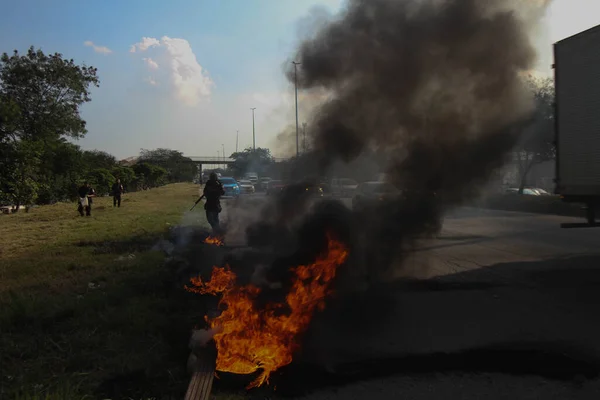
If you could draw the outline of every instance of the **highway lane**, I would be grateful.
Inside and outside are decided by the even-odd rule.
[[[560,229],[560,222],[580,222],[566,217],[465,208],[460,208],[446,215],[442,232],[438,238],[421,242],[414,253],[398,270],[398,278],[414,277],[426,279],[425,284],[407,285],[401,281],[380,286],[361,294],[350,311],[346,304],[333,311],[339,315],[353,313],[353,320],[372,327],[347,331],[348,324],[328,324],[331,314],[318,321],[313,344],[319,360],[333,367],[362,359],[399,357],[410,354],[427,354],[439,352],[457,352],[500,345],[510,348],[518,347],[566,354],[570,357],[600,362],[600,324],[596,315],[600,304],[600,228]],[[544,384],[537,378],[527,381],[494,375],[485,380],[471,376],[457,378],[465,388],[487,392],[491,396],[499,382],[520,386],[531,396],[531,388],[564,394],[564,385]],[[389,384],[401,391],[414,386],[414,398],[426,398],[416,393],[432,387],[432,381],[416,381],[405,376],[365,384],[373,390],[390,393]],[[436,388],[453,386],[447,379],[433,381]],[[596,381],[586,388],[597,394],[600,386]],[[582,393],[575,391],[565,398],[577,398]],[[386,310],[382,313],[374,311],[382,307]],[[365,388],[359,385],[353,388],[359,391]],[[323,396],[314,398],[343,398]]]
[[[589,256],[600,255],[600,228],[565,229],[560,227],[560,223],[583,222],[578,218],[549,215],[502,211],[465,207],[460,207],[447,213],[444,219],[442,231],[435,239],[421,241],[415,251],[397,272],[399,277],[431,278],[488,267],[501,263],[546,261],[557,260],[577,256]],[[227,205],[230,200],[225,201],[223,219],[226,220],[230,214],[231,227],[235,234],[233,240],[238,243],[243,243],[244,229],[236,229],[238,224],[243,228],[244,222],[256,219],[258,211],[266,198],[262,193],[246,197],[252,201],[246,206],[243,197],[239,206],[232,211]],[[340,202],[351,208],[351,198],[339,198]],[[544,267],[551,266],[549,262]]]
[[[469,208],[460,208],[446,215],[442,232],[438,238],[420,243],[416,252],[398,269],[398,276],[425,278],[425,284],[413,285],[391,283],[358,295],[358,299],[331,310],[317,321],[307,351],[333,370],[366,359],[398,359],[398,365],[406,355],[441,353],[460,354],[465,351],[501,346],[507,349],[524,349],[551,354],[560,354],[577,361],[600,363],[600,326],[597,315],[600,304],[600,228],[560,229],[561,222],[581,222],[577,219],[548,215],[540,215]],[[379,398],[442,399],[587,399],[600,398],[600,383],[599,379],[581,380],[578,384],[551,380],[536,375],[535,368],[568,369],[563,362],[535,367],[532,374],[518,374],[518,366],[528,361],[516,356],[508,362],[514,364],[514,371],[510,374],[477,370],[478,364],[469,366],[470,371],[458,373],[439,373],[432,364],[428,375],[410,372],[411,368],[404,366],[401,373],[394,373],[392,367],[388,377],[377,377],[338,388],[318,390],[305,398],[318,399],[359,399],[373,396]],[[506,368],[506,361],[490,354],[483,361]],[[354,316],[343,323],[327,323],[340,314]]]
[[[491,266],[500,263],[546,261],[545,268],[553,265],[550,261],[570,257],[587,255],[591,256],[600,254],[600,228],[563,229],[559,225],[564,222],[581,222],[580,219],[569,217],[467,208],[460,208],[451,212],[446,216],[441,234],[436,239],[422,243],[406,267],[416,277],[427,278]]]
[[[562,222],[582,222],[578,218],[490,210],[462,207],[446,214],[441,234],[437,238],[421,241],[414,252],[397,270],[397,280],[355,294],[354,298],[328,305],[324,313],[316,317],[311,331],[304,344],[303,359],[308,362],[315,362],[335,371],[347,364],[369,359],[386,359],[435,353],[455,353],[501,345],[507,348],[522,348],[566,355],[573,359],[600,362],[600,326],[597,315],[600,304],[600,228],[561,229]],[[405,398],[488,398],[493,399],[546,398],[551,399],[600,398],[600,384],[596,379],[576,386],[535,376],[510,376],[505,374],[473,371],[459,375],[438,374],[432,364],[430,377],[416,376],[405,371],[398,375],[392,368],[388,377],[371,379],[337,389],[319,389],[306,398],[324,399],[395,398],[403,393]],[[417,284],[405,278],[425,279]],[[349,205],[350,199],[341,199]],[[514,365],[523,362],[517,358]]]

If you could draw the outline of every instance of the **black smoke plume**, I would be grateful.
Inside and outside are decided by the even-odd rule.
[[[359,275],[380,278],[399,265],[416,238],[439,233],[444,211],[475,196],[496,169],[502,166],[517,139],[513,127],[529,118],[532,108],[532,99],[522,79],[523,73],[532,68],[537,58],[529,37],[533,9],[544,7],[539,3],[468,0],[350,0],[340,14],[323,25],[301,44],[293,60],[301,64],[298,70],[298,84],[301,90],[326,91],[329,95],[312,115],[309,132],[312,151],[299,159],[289,175],[295,179],[305,177],[314,180],[327,175],[336,163],[350,164],[364,157],[374,158],[390,182],[403,194],[363,210],[343,215],[353,220],[345,225],[357,227],[353,233],[352,264],[363,270]],[[300,253],[301,235],[308,234],[300,226],[324,226],[305,219],[322,218],[328,207],[306,214],[309,204],[303,195],[304,181],[292,195],[282,196],[276,204],[266,207],[261,222],[248,227],[248,242],[279,242],[286,237]],[[287,76],[294,83],[294,70],[291,61]],[[314,237],[323,232],[309,232]]]
[[[315,108],[309,124],[311,151],[288,165],[286,174],[297,182],[261,209],[253,207],[247,219],[246,243],[251,250],[237,252],[230,262],[233,269],[253,272],[249,278],[264,285],[260,301],[283,300],[289,284],[290,267],[309,263],[325,248],[327,231],[348,245],[350,258],[338,273],[336,307],[348,299],[347,292],[355,293],[356,284],[374,283],[386,279],[402,262],[417,239],[434,235],[440,231],[444,212],[475,196],[496,169],[502,166],[518,138],[514,128],[530,118],[533,102],[521,76],[535,65],[536,56],[529,37],[534,2],[479,0],[350,0],[341,13],[319,28],[300,44],[293,60],[300,63],[298,82],[301,90],[325,91],[327,100]],[[359,210],[350,210],[336,200],[311,201],[309,186],[335,169],[340,170],[340,164],[377,166],[401,194]],[[294,83],[294,68],[288,70],[288,78]]]

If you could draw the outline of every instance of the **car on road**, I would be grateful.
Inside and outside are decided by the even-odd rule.
[[[253,185],[256,185],[258,182],[258,174],[255,172],[247,172],[244,176],[244,180],[248,180],[252,182]]]
[[[322,197],[323,197],[323,189],[320,184],[312,182],[299,182],[293,186],[300,188],[304,187],[304,191],[308,194],[313,196]]]
[[[323,197],[323,190],[320,185],[314,182],[308,181],[298,181],[291,184],[285,186],[280,192],[285,192],[286,196],[297,197],[304,196],[319,197]]]
[[[305,190],[308,194],[319,197],[323,197],[324,191],[321,185],[320,184],[312,183],[305,183],[304,186],[305,186]]]
[[[263,177],[259,179],[257,184],[255,185],[255,189],[261,191],[266,191],[267,189],[268,183],[273,179],[269,177]]]
[[[237,181],[232,177],[223,177],[219,179],[223,186],[225,192],[225,196],[234,197],[236,197],[240,195],[240,187]]]
[[[355,180],[347,178],[340,178],[338,179],[332,179],[330,186],[330,190],[333,195],[348,196],[353,195],[358,186],[358,184]]]
[[[539,195],[544,196],[552,196],[552,194],[545,190],[541,188],[529,188],[539,193]]]
[[[240,188],[240,193],[243,194],[254,194],[255,192],[255,187],[250,180],[240,180],[239,179],[238,184]]]
[[[266,195],[273,195],[281,192],[286,186],[286,185],[283,181],[279,180],[272,180],[267,184]]]
[[[365,182],[358,185],[356,189],[355,194],[352,200],[352,205],[353,209],[360,209],[366,206],[375,204],[377,202],[384,201],[391,198],[395,198],[401,195],[403,193],[390,183],[378,181],[372,181],[370,182]]]
[[[524,188],[523,191],[522,195],[533,196],[543,196],[550,195],[550,194],[542,189],[532,188]],[[506,189],[505,193],[509,195],[518,195],[519,193],[519,189],[517,188],[510,188]]]

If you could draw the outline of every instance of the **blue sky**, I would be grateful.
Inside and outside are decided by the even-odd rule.
[[[216,156],[224,144],[227,155],[235,150],[236,133],[239,129],[239,149],[252,144],[251,107],[256,107],[257,146],[271,147],[275,154],[284,150],[274,138],[294,120],[293,90],[283,77],[282,65],[292,53],[299,38],[299,22],[317,5],[333,13],[339,10],[344,0],[125,0],[86,1],[82,0],[20,0],[3,2],[0,20],[0,51],[26,50],[31,44],[48,52],[60,52],[66,57],[97,67],[102,86],[92,92],[92,102],[84,106],[82,113],[88,124],[89,134],[78,144],[87,149],[95,148],[107,151],[120,158],[138,155],[140,148],[168,147],[182,151],[187,155]],[[541,54],[540,69],[544,71],[551,62],[550,43],[600,23],[600,0],[554,0],[536,42]]]

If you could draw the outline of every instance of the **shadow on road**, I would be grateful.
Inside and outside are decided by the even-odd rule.
[[[272,378],[279,394],[296,395],[326,387],[393,375],[430,374],[453,372],[468,373],[496,373],[527,376],[535,375],[554,380],[583,380],[597,377],[600,367],[600,324],[597,317],[597,310],[600,303],[600,255],[551,259],[546,261],[505,263],[423,281],[401,280],[381,285],[351,296],[332,300],[325,311],[316,317],[295,362]],[[222,389],[249,383],[249,377],[229,377],[225,376],[215,385]]]

